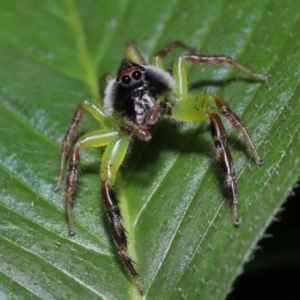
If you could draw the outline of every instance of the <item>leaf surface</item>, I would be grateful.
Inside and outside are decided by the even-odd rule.
[[[0,296],[4,299],[137,299],[141,298],[119,259],[111,241],[99,193],[98,165],[101,157],[101,150],[83,151],[83,168],[75,209],[77,233],[75,237],[68,237],[62,192],[54,193],[53,186],[58,172],[60,144],[75,109],[85,97],[98,97],[98,76],[117,70],[127,41],[135,39],[145,54],[150,56],[174,40],[180,40],[206,54],[228,54],[254,71],[273,74],[267,83],[249,80],[246,75],[227,66],[188,66],[189,80],[192,94],[206,89],[223,97],[246,123],[261,154],[265,159],[265,165],[258,169],[243,139],[224,121],[228,134],[228,142],[234,158],[240,197],[240,212],[243,222],[239,229],[233,228],[231,214],[223,192],[224,180],[217,164],[208,126],[202,123],[177,125],[163,120],[155,129],[150,143],[135,141],[118,177],[116,185],[125,226],[129,235],[129,250],[147,290],[145,299],[224,299],[232,284],[296,181],[299,174],[299,147],[300,41],[297,37],[300,27],[299,15],[300,3],[296,0],[291,0],[285,5],[269,0],[241,2],[237,0],[227,1],[186,0],[146,1],[114,0],[106,3],[94,0],[80,1],[47,1],[27,0],[18,2],[2,1],[0,5],[1,32],[0,37]],[[95,129],[101,125],[87,115],[81,128]],[[176,52],[164,62],[167,68],[180,52]]]

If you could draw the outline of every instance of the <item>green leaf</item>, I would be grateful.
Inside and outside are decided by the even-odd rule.
[[[192,92],[209,90],[223,97],[246,123],[265,160],[264,167],[257,167],[242,138],[225,122],[229,143],[234,158],[240,197],[240,211],[243,223],[239,229],[233,228],[231,213],[223,193],[224,180],[217,164],[208,127],[204,124],[184,124],[180,126],[163,120],[154,130],[153,139],[148,143],[135,141],[120,173],[116,185],[125,226],[129,235],[129,250],[147,290],[145,299],[224,299],[249,256],[293,186],[300,172],[299,146],[300,41],[298,37],[300,4],[298,0],[289,0],[285,5],[269,0],[241,2],[237,0],[227,1],[186,0],[146,1],[115,0],[111,1],[25,0],[21,1],[2,1],[0,5],[0,141],[0,299],[137,299],[141,298],[120,260],[110,238],[107,222],[100,199],[98,169],[101,153],[96,150],[83,152],[83,169],[75,209],[77,233],[75,237],[68,237],[64,207],[63,192],[54,193],[53,186],[58,172],[60,143],[76,107],[85,97],[97,97],[99,76],[118,69],[126,41],[135,39],[148,57],[174,40],[180,40],[206,54],[228,54],[254,71],[273,74],[267,83],[248,80],[246,75],[228,66],[189,66],[188,71]],[[81,128],[96,128],[100,125],[88,115]],[[165,65],[181,52],[176,51]]]

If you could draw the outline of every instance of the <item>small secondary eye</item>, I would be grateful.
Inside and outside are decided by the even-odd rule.
[[[140,67],[140,69],[143,73],[145,70],[145,68],[144,67]]]
[[[132,78],[135,80],[139,80],[142,76],[141,72],[139,71],[134,71],[132,74]]]
[[[131,78],[127,75],[124,75],[121,79],[122,83],[127,85],[128,84],[131,82]]]

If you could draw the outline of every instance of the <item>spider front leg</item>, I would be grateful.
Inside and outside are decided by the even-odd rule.
[[[125,230],[122,224],[122,220],[116,194],[115,193],[112,188],[114,184],[117,172],[125,157],[130,141],[130,136],[125,135],[123,136],[119,136],[115,138],[110,142],[105,151],[101,162],[102,198],[108,219],[112,237],[116,247],[122,260],[130,274],[135,281],[138,288],[142,295],[145,293],[145,289],[139,279],[139,275],[138,274],[133,266],[133,262],[128,253],[127,248],[127,239],[125,234]]]

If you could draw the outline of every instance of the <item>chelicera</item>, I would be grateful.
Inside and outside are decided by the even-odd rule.
[[[239,226],[237,186],[232,158],[226,139],[225,130],[220,117],[222,115],[242,134],[253,154],[257,164],[262,165],[263,161],[259,155],[248,131],[245,125],[224,100],[217,96],[206,92],[190,95],[188,91],[185,63],[190,62],[194,64],[208,63],[219,64],[229,64],[253,77],[264,81],[268,79],[269,75],[254,73],[231,58],[223,55],[204,55],[195,53],[192,49],[180,42],[176,41],[156,53],[152,60],[152,64],[148,64],[133,41],[126,46],[126,58],[122,60],[117,76],[109,81],[105,90],[103,107],[99,102],[89,99],[83,101],[76,110],[62,143],[61,154],[60,171],[55,189],[59,189],[64,173],[64,166],[70,146],[69,161],[69,167],[65,189],[65,197],[67,218],[69,226],[69,234],[74,236],[75,232],[72,211],[74,193],[77,187],[80,163],[80,151],[86,148],[106,146],[101,162],[101,168],[100,173],[102,198],[108,219],[112,237],[119,254],[128,271],[135,281],[141,293],[146,292],[135,269],[127,249],[127,241],[116,194],[112,188],[115,183],[116,175],[126,155],[127,150],[132,139],[137,138],[148,142],[151,138],[151,128],[162,118],[168,118],[186,122],[209,122],[218,160],[222,168],[230,195],[230,204],[232,212],[234,225]],[[75,140],[75,136],[78,125],[85,111],[87,111],[102,124],[101,129],[85,133]],[[178,47],[186,49],[188,53],[177,58],[174,62],[172,75],[162,69],[162,58]]]

